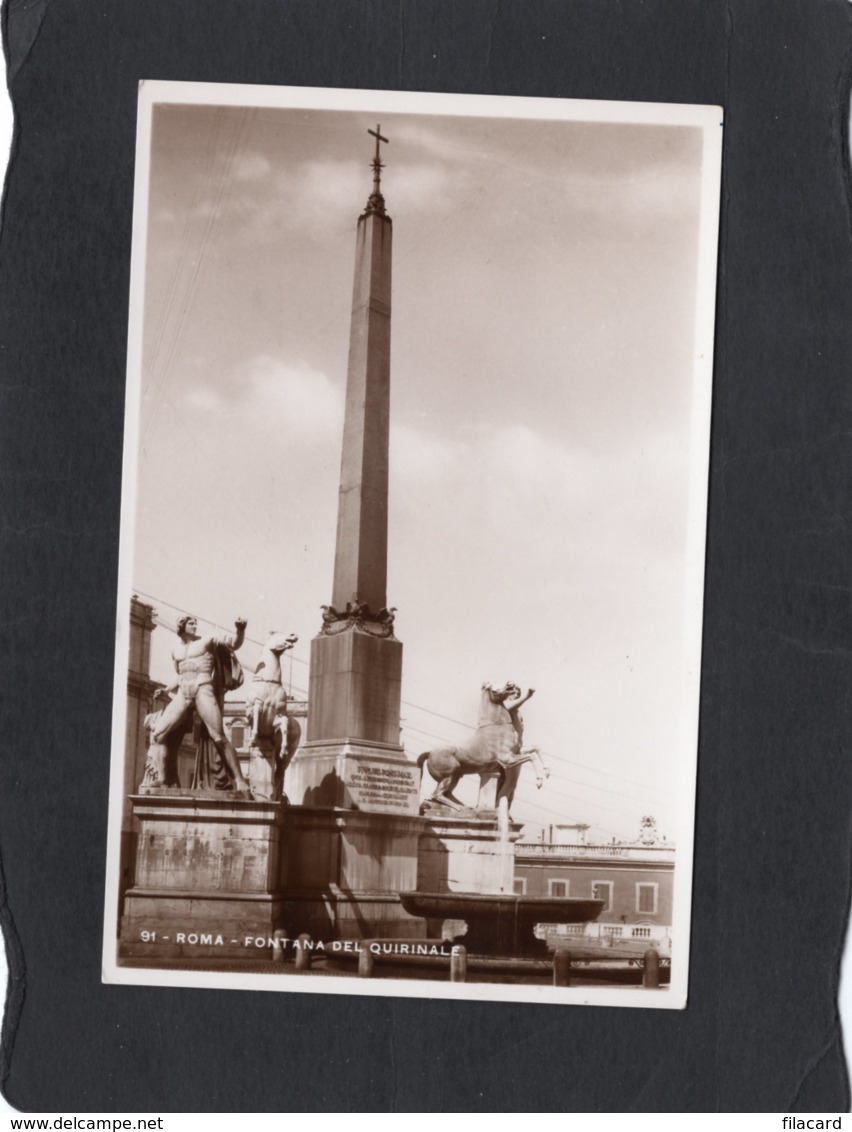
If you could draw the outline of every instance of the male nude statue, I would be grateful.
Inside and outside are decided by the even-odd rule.
[[[200,636],[197,631],[197,620],[191,616],[184,616],[178,621],[176,630],[180,642],[171,651],[179,679],[167,690],[174,691],[174,697],[164,709],[151,738],[154,743],[162,743],[170,732],[185,723],[194,708],[205,725],[215,747],[229,771],[236,790],[248,790],[248,785],[242,774],[238,757],[234,748],[225,735],[222,712],[214,686],[214,651],[217,645],[223,645],[234,652],[242,646],[247,622],[241,618],[235,621],[236,635]]]

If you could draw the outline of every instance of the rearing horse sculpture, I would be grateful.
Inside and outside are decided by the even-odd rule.
[[[438,785],[428,801],[459,809],[466,808],[452,793],[462,776],[472,774],[480,775],[480,789],[486,780],[497,774],[502,778],[497,798],[505,796],[511,806],[520,766],[528,762],[534,764],[538,788],[549,774],[536,747],[523,748],[523,724],[518,710],[535,692],[531,689],[522,697],[520,687],[508,681],[501,689],[496,689],[489,683],[483,684],[477,730],[464,744],[438,748],[422,754],[417,761],[422,773],[424,764]]]
[[[254,797],[277,801],[283,798],[282,788],[285,771],[298,746],[301,735],[301,727],[298,720],[287,714],[288,697],[283,685],[281,665],[281,655],[295,645],[299,637],[276,632],[271,634],[263,648],[255,674],[247,689],[246,704],[246,721],[248,726],[251,757],[249,772],[251,790]]]

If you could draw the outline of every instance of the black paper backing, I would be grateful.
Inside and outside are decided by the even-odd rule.
[[[850,1101],[834,999],[849,901],[852,576],[849,449],[852,429],[852,231],[845,173],[852,11],[846,0],[370,0],[6,1],[2,13],[16,126],[0,231],[0,326],[2,506],[0,839],[6,899],[3,921],[13,978],[3,1038],[2,1088],[15,1107],[43,1111],[846,1111]],[[726,119],[713,419],[690,1000],[685,1012],[104,986],[100,975],[137,81],[141,78],[722,104]]]

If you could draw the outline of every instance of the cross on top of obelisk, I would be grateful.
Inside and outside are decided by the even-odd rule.
[[[381,135],[381,128],[378,123],[375,131],[368,129],[367,133],[376,138],[375,154],[372,162],[373,174],[373,190],[366,205],[365,214],[376,213],[382,216],[386,215],[384,199],[380,190],[380,183],[381,171],[384,167],[380,154],[380,142],[389,143],[389,139]]]

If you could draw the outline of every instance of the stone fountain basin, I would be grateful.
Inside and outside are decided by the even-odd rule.
[[[507,893],[492,894],[453,892],[435,893],[416,891],[399,894],[405,911],[433,922],[428,928],[429,934],[441,934],[440,921],[463,921],[467,928],[452,932],[452,938],[477,954],[525,957],[546,952],[546,943],[535,937],[534,928],[537,923],[582,923],[595,920],[604,907],[604,900],[567,897],[538,897]]]

